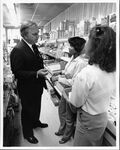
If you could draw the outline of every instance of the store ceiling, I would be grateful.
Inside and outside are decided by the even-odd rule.
[[[40,27],[43,26],[58,15],[63,11],[72,5],[74,3],[17,3],[13,4],[3,4],[3,23],[4,27],[11,28],[17,27],[20,23],[26,20],[32,20],[36,22]]]

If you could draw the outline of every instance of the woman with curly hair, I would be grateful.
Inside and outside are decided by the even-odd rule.
[[[116,52],[116,34],[113,30],[113,29],[107,26],[102,26],[98,25],[94,27],[93,27],[90,32],[89,39],[85,46],[86,55],[90,56],[89,57],[88,66],[83,69],[76,77],[74,83],[72,87],[72,91],[70,99],[71,104],[76,107],[77,107],[77,119],[75,135],[74,140],[74,146],[100,146],[102,143],[102,138],[108,121],[107,112],[109,106],[111,94],[115,90],[116,86]]]

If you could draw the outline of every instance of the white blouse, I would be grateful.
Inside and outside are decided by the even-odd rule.
[[[83,57],[79,56],[74,59],[72,56],[70,60],[66,65],[64,71],[64,73],[66,77],[65,79],[65,77],[61,77],[61,75],[58,79],[58,81],[67,85],[72,86],[72,85],[77,74],[86,66],[87,66],[88,62],[88,59],[87,59]]]
[[[98,66],[92,65],[87,65],[76,77],[74,83],[72,87],[72,90],[69,101],[75,106],[78,107],[82,107],[82,109],[90,114],[94,115],[105,112],[107,111],[109,106],[111,94],[112,94],[116,87],[116,73],[108,73],[104,71],[101,70]]]

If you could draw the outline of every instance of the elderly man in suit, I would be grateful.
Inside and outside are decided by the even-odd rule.
[[[38,36],[39,30],[37,24],[31,21],[25,21],[21,26],[20,31],[22,38],[20,42],[14,47],[10,55],[11,69],[17,80],[17,83],[18,93],[21,100],[22,109],[21,116],[21,120],[24,138],[28,140],[29,142],[34,144],[39,143],[37,139],[34,135],[33,130],[34,128],[39,127],[44,128],[49,126],[45,123],[41,123],[41,121],[39,121],[40,116],[41,104],[41,97],[43,92],[43,88],[47,88],[45,80],[45,76],[47,75],[47,71],[48,70],[44,69],[43,61],[42,57],[35,44],[38,41],[39,35]]]

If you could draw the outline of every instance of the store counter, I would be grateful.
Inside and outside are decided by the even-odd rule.
[[[108,120],[107,128],[106,129],[104,134],[103,145],[112,146],[116,146],[116,127],[114,123],[112,121]]]

